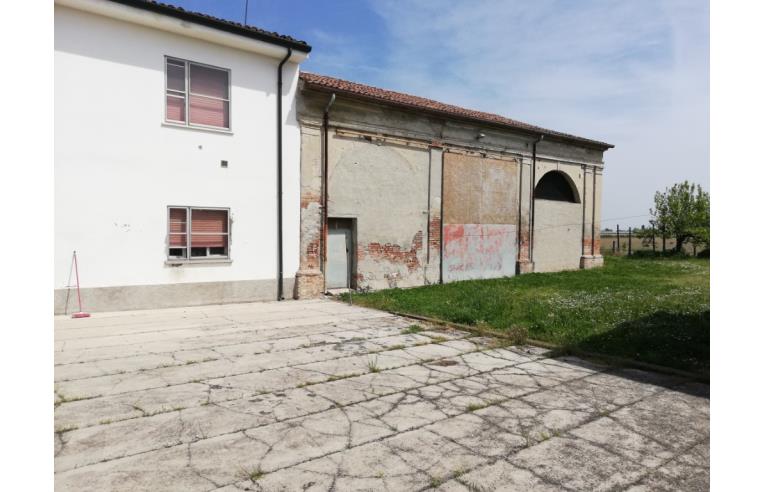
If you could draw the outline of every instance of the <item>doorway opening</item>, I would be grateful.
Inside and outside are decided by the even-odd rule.
[[[356,219],[352,218],[330,218],[328,220],[327,255],[327,266],[325,274],[327,290],[334,289],[355,289],[354,281],[355,261],[355,241]]]

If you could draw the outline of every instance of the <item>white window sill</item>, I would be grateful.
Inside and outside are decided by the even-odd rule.
[[[200,264],[206,265],[213,264],[231,264],[233,259],[227,258],[204,258],[200,259],[189,260],[187,259],[165,260],[165,265],[175,267]]]
[[[169,122],[163,122],[160,126],[171,128],[183,129],[187,130],[209,132],[219,134],[229,135],[233,135],[232,131],[228,129],[219,129],[210,127],[188,126],[190,125],[177,124]]]

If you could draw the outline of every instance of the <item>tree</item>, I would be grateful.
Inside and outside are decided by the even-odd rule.
[[[689,242],[699,245],[703,244],[710,245],[710,196],[697,184],[686,182],[675,184],[664,192],[656,192],[654,199],[654,208],[650,209],[651,218],[650,223],[655,229],[657,234],[676,238],[675,252],[680,252],[685,243]]]

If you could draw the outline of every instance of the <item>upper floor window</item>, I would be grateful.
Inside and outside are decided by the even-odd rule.
[[[166,57],[166,103],[165,118],[167,122],[194,127],[225,129],[230,129],[230,74],[228,70],[174,58]]]

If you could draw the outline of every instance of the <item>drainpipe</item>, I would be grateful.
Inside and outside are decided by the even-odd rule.
[[[537,144],[544,139],[544,135],[540,134],[537,139],[533,142],[532,153],[532,161],[531,184],[530,194],[531,204],[531,211],[529,247],[530,250],[529,259],[532,264],[533,262],[535,228],[535,197],[536,175],[536,166]]]
[[[591,237],[591,255],[594,256],[595,254],[595,232],[596,210],[596,201],[597,179],[596,180],[597,173],[597,169],[595,165],[592,168],[593,179],[592,192],[593,195],[592,200],[592,214]]]
[[[284,299],[283,290],[283,218],[282,201],[283,189],[282,176],[283,160],[282,143],[283,137],[282,106],[283,66],[292,55],[292,49],[287,47],[287,54],[281,61],[278,66],[277,73],[277,84],[278,88],[277,93],[277,266],[278,270],[277,281],[277,300],[280,301]]]
[[[522,229],[522,209],[523,177],[523,158],[521,155],[519,163],[519,180],[518,203],[518,217],[517,238],[517,242],[516,246],[517,250],[517,258],[519,261],[520,258],[522,242],[521,243]],[[520,274],[519,270],[515,273]]]
[[[328,143],[328,135],[329,111],[336,98],[336,94],[332,93],[323,113],[323,133],[322,184],[322,219],[321,242],[321,268],[324,275],[324,292],[326,289],[326,272],[327,250],[326,244],[328,237]]]

